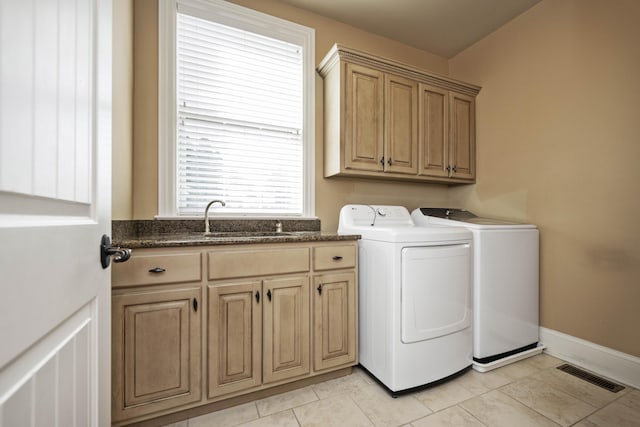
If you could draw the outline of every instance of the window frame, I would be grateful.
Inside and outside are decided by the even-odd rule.
[[[205,19],[298,44],[303,47],[303,205],[303,211],[300,215],[290,214],[243,214],[237,213],[225,214],[223,209],[218,217],[239,218],[294,218],[298,219],[315,218],[315,42],[315,30],[308,27],[221,0],[163,0],[159,2],[158,25],[158,218],[189,218],[193,215],[179,215],[177,211],[177,189],[176,174],[177,166],[176,141],[177,137],[176,78],[176,26],[178,9]]]

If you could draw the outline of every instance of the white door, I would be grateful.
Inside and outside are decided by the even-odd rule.
[[[111,0],[0,0],[0,427],[29,426],[106,426],[110,424],[110,312],[109,269],[103,270],[98,259],[101,234],[109,234],[110,224],[111,128]]]

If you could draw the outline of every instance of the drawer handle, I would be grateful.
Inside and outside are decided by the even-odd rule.
[[[147,270],[151,273],[157,274],[162,273],[166,271],[166,269],[160,267],[156,267],[149,270]]]
[[[341,256],[335,255],[337,256],[333,256],[332,259],[335,261],[339,261],[343,259],[343,257]]]

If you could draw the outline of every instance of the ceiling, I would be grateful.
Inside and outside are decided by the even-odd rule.
[[[476,42],[539,2],[541,0],[280,0],[283,2],[386,37],[423,50],[445,57],[450,58]]]

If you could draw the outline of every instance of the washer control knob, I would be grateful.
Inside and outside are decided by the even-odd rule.
[[[387,215],[387,213],[385,209],[383,208],[379,208],[378,207],[377,212],[378,215],[383,217]]]

